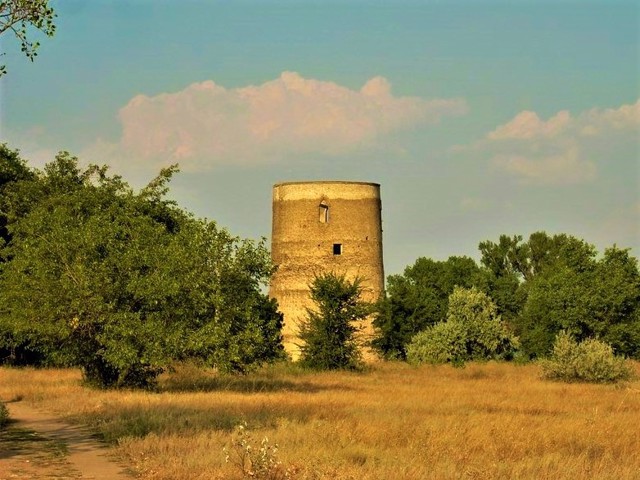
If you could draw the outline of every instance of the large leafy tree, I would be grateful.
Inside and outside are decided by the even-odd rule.
[[[612,345],[616,353],[640,359],[640,269],[638,263],[638,259],[630,255],[629,249],[620,249],[615,246],[605,250],[603,259],[599,260],[596,270],[594,282],[599,286],[597,293],[590,298],[593,313],[596,320],[603,324],[601,339]]]
[[[474,260],[468,257],[452,257],[445,261],[437,261],[423,257],[418,259],[412,266],[408,266],[402,275],[390,275],[387,280],[387,295],[379,304],[378,313],[373,322],[378,334],[372,344],[388,358],[406,358],[406,347],[412,336],[428,327],[445,319],[448,307],[448,298],[456,286],[468,288],[481,282],[481,272]]]
[[[5,144],[0,144],[0,263],[6,262],[9,258],[6,248],[11,242],[11,237],[8,224],[24,213],[26,205],[17,208],[18,204],[27,203],[24,197],[21,202],[16,200],[21,197],[16,194],[16,187],[33,183],[36,178],[36,173],[28,167],[26,161],[21,158],[18,150],[12,150]],[[27,343],[17,341],[14,335],[0,328],[0,361],[7,359],[16,364],[26,363],[30,364],[39,363],[42,359],[42,355],[30,348]]]
[[[0,273],[0,329],[11,334],[4,340],[25,344],[40,351],[52,362],[81,366],[89,380],[104,386],[147,385],[174,360],[195,357],[223,370],[242,371],[253,363],[281,357],[280,330],[282,319],[276,305],[260,292],[273,270],[265,245],[234,237],[213,222],[195,219],[164,198],[174,169],[166,169],[142,191],[135,193],[118,176],[108,176],[105,167],[80,168],[76,158],[61,153],[36,179],[15,183],[8,197],[13,199],[9,225],[12,241],[1,253],[12,260],[3,264]]]
[[[544,232],[535,232],[525,242],[521,236],[500,236],[498,242],[485,241],[479,244],[486,282],[483,288],[495,300],[502,315],[514,328],[521,340],[523,352],[530,357],[546,356],[550,352],[556,335],[563,329],[580,341],[594,336],[612,344],[616,352],[631,356],[640,356],[640,334],[639,315],[640,295],[637,260],[626,251],[615,247],[606,250],[602,259],[598,260],[596,248],[586,242],[566,234],[549,235]]]
[[[9,192],[12,186],[19,181],[33,179],[35,174],[27,165],[25,160],[20,157],[19,151],[10,149],[6,144],[0,144],[0,249],[10,242],[10,236],[7,227],[10,212],[15,213],[10,201],[10,196]]]
[[[586,262],[558,262],[533,279],[528,288],[528,297],[517,326],[521,336],[524,351],[530,356],[536,357],[545,356],[550,353],[556,335],[561,331],[566,331],[579,341],[591,338],[597,338],[612,345],[616,353],[640,358],[640,277],[637,260],[626,250],[613,247],[606,250],[602,259]]]
[[[27,58],[33,61],[37,54],[39,42],[31,40],[31,30],[38,30],[47,36],[53,36],[56,28],[54,22],[56,15],[48,0],[2,0],[0,3],[0,36],[11,32],[20,44],[21,50]],[[6,65],[0,65],[0,77],[6,73]]]
[[[569,235],[561,234],[550,236],[544,232],[534,232],[525,243],[521,235],[508,236],[501,235],[497,243],[490,241],[480,242],[481,263],[494,277],[504,277],[512,275],[520,281],[529,281],[549,267],[561,262],[577,270],[588,268],[596,252],[593,246],[581,240]]]
[[[596,254],[594,247],[579,239],[565,234],[550,236],[544,232],[534,232],[526,242],[521,235],[509,236],[502,234],[497,242],[484,241],[479,244],[483,274],[482,288],[496,302],[499,312],[504,320],[516,326],[526,301],[529,287],[534,279],[548,270],[558,265],[564,265],[576,271],[583,271],[588,269]]]

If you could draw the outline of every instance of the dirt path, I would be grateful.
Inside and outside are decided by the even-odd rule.
[[[32,408],[20,402],[7,404],[12,422],[8,427],[0,433],[0,480],[35,479],[59,480],[78,479],[111,480],[130,480],[134,478],[126,473],[125,469],[106,456],[106,449],[87,432],[80,427],[63,422],[52,415]]]

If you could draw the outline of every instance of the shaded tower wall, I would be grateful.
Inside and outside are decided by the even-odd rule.
[[[272,260],[279,267],[271,281],[269,295],[277,299],[280,310],[284,315],[284,327],[283,332],[285,348],[296,359],[298,355],[298,324],[306,315],[306,308],[314,306],[310,299],[309,286],[315,275],[331,272],[346,275],[349,280],[359,276],[362,282],[364,300],[376,301],[384,290],[384,276],[382,250],[381,204],[379,184],[374,183],[335,181],[317,181],[313,182],[290,182],[277,184],[273,186]],[[368,321],[364,326],[364,335],[372,333],[372,325]]]

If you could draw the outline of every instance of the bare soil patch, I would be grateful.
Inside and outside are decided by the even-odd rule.
[[[19,402],[7,404],[10,414],[11,422],[6,429],[0,431],[0,480],[33,479],[46,479],[65,480],[81,478],[100,480],[123,480],[133,478],[125,473],[125,469],[106,456],[106,449],[86,431],[79,427],[61,421],[51,414],[37,410]]]
[[[62,442],[48,439],[31,430],[20,428],[13,423],[8,427],[0,432],[0,480],[33,479],[48,479],[63,480],[81,478],[81,474],[73,468],[66,458],[66,447]]]

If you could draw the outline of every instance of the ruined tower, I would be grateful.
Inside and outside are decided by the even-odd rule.
[[[272,279],[269,294],[278,300],[280,310],[284,315],[283,337],[286,350],[295,358],[298,354],[297,344],[298,324],[306,315],[306,307],[313,307],[309,294],[309,286],[315,275],[331,272],[351,278],[359,277],[362,281],[364,301],[376,301],[384,289],[384,273],[383,266],[380,185],[375,183],[340,181],[314,181],[310,182],[289,182],[276,184],[273,188],[272,258],[278,269]],[[364,334],[371,333],[371,326],[367,325]]]

